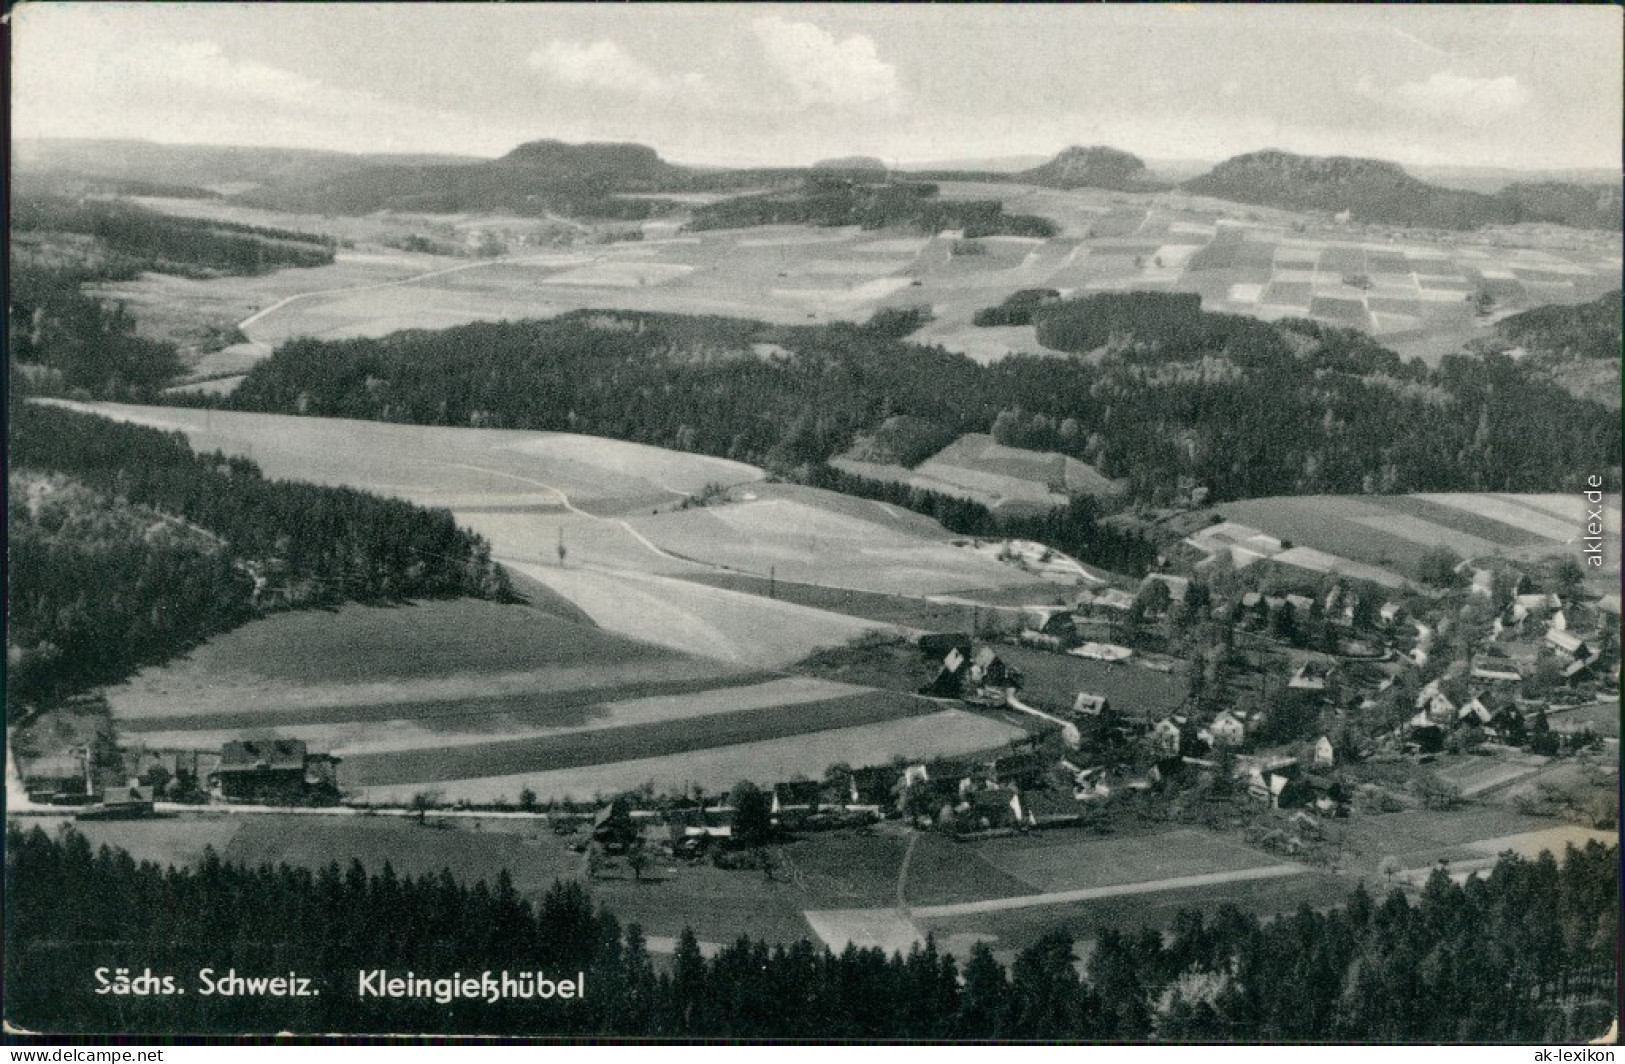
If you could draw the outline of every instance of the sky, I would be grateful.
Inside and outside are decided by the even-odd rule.
[[[1383,157],[1400,163],[1545,169],[1621,166],[1623,14],[1618,6],[1288,5],[845,5],[293,4],[48,2],[19,4],[11,13],[13,137],[134,137],[159,141],[496,156],[527,140],[638,141],[688,165],[801,165],[836,156],[875,155],[896,166],[967,157],[1051,154],[1069,145],[1107,144],[1153,159],[1212,160],[1260,149]]]

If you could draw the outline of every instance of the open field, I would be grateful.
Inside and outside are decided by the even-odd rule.
[[[1077,693],[1085,691],[1106,696],[1118,711],[1151,714],[1153,719],[1174,711],[1185,701],[1186,681],[1182,674],[1161,672],[1130,663],[1106,663],[1025,647],[1000,647],[1000,656],[1023,672],[1026,682],[1021,694],[1025,701],[1070,709]]]
[[[194,446],[250,456],[270,475],[344,485],[451,509],[459,523],[487,537],[498,560],[569,602],[607,631],[684,652],[757,667],[787,664],[822,646],[837,645],[877,626],[852,617],[693,583],[678,577],[729,571],[765,576],[772,570],[789,580],[879,593],[1038,584],[1032,574],[955,547],[938,525],[892,506],[807,489],[761,483],[762,471],[740,463],[569,434],[423,427],[328,419],[92,404],[84,408],[138,423],[186,431]],[[739,486],[736,503],[672,513],[671,504],[714,483]],[[555,552],[561,536],[569,554],[561,567]]]
[[[1291,544],[1412,576],[1420,556],[1431,547],[1444,546],[1467,558],[1500,555],[1510,558],[1532,558],[1577,550],[1584,535],[1586,501],[1579,495],[1507,495],[1455,493],[1406,496],[1315,496],[1266,498],[1227,503],[1212,510],[1227,520],[1250,526]],[[1309,554],[1300,559],[1289,551],[1273,555],[1276,560],[1314,569],[1338,568],[1352,577],[1361,575],[1357,569]],[[1605,528],[1610,536],[1618,534],[1620,512],[1617,498],[1605,505]]]
[[[1170,832],[1134,837],[1106,838],[1078,838],[1075,833],[1055,833],[1028,838],[994,839],[975,844],[976,857],[1031,886],[1033,894],[1094,888],[1275,865],[1280,860],[1212,833],[1182,828]]]
[[[295,336],[378,336],[406,328],[440,328],[472,321],[541,317],[592,307],[742,316],[783,323],[864,319],[881,307],[930,306],[935,317],[916,338],[987,361],[1018,351],[1042,353],[1030,327],[975,328],[970,315],[1023,287],[1054,287],[1068,294],[1115,288],[1201,291],[1207,308],[1273,319],[1289,312],[1362,328],[1431,363],[1486,330],[1465,299],[1480,284],[1492,289],[1499,311],[1592,299],[1620,283],[1618,248],[1597,237],[1563,248],[1504,247],[1518,237],[1486,234],[1439,246],[1374,239],[1338,226],[1289,233],[1290,215],[1183,195],[1042,189],[1021,185],[942,182],[943,198],[997,198],[1009,211],[1035,213],[1056,220],[1063,232],[1049,241],[1014,238],[980,239],[981,255],[950,254],[950,241],[913,232],[783,226],[676,234],[681,218],[650,224],[644,242],[516,250],[486,261],[402,253],[382,244],[417,231],[458,243],[471,226],[538,233],[533,245],[558,238],[557,226],[544,220],[408,215],[345,219],[285,216],[204,201],[149,201],[157,209],[326,232],[355,243],[333,267],[191,283],[153,276],[107,288],[138,313],[178,328],[187,317],[226,325],[243,321],[250,340],[273,344]],[[236,353],[233,364],[259,355],[256,347]]]
[[[1265,917],[1293,911],[1303,903],[1317,908],[1345,904],[1353,885],[1349,880],[1325,873],[1309,871],[1300,874],[1098,898],[1056,905],[949,916],[916,915],[915,922],[921,930],[949,943],[983,941],[1008,963],[1010,957],[1052,931],[1065,929],[1077,942],[1086,942],[1108,928],[1131,932],[1141,927],[1171,929],[1180,910],[1198,910],[1210,918],[1223,905],[1234,905],[1242,911]]]
[[[347,789],[380,787],[408,783],[436,783],[588,767],[610,763],[656,758],[872,724],[930,712],[930,702],[885,692],[866,692],[846,697],[791,705],[706,713],[646,723],[613,723],[598,727],[551,731],[537,737],[494,739],[485,743],[352,755],[340,766],[340,781]]]
[[[830,465],[853,474],[973,500],[990,509],[1014,508],[1026,511],[1043,511],[1064,506],[1071,494],[1111,495],[1118,492],[1118,486],[1089,465],[1058,453],[1033,451],[1000,445],[985,433],[968,433],[912,469],[896,465],[868,462],[843,457],[832,460]]]
[[[935,536],[928,539],[889,520],[830,511],[817,499],[771,497],[630,519],[631,526],[662,549],[684,558],[759,577],[773,574],[790,581],[881,593],[933,594],[970,586],[1020,586],[1039,582],[1036,578]]]
[[[683,754],[595,764],[588,768],[528,772],[438,785],[446,794],[478,801],[515,797],[524,786],[545,797],[588,799],[653,785],[657,791],[680,793],[699,786],[714,794],[744,778],[768,782],[792,779],[798,775],[820,778],[830,765],[839,762],[858,765],[887,763],[895,757],[922,758],[957,755],[1001,747],[1026,732],[961,710],[941,710],[933,713],[794,736],[693,750]],[[360,789],[361,797],[374,802],[407,800],[422,786],[380,786]]]

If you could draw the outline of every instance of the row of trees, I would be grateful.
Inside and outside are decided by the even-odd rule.
[[[286,267],[310,267],[330,264],[334,261],[333,239],[290,230],[162,214],[120,201],[30,195],[12,202],[11,226],[15,232],[47,231],[92,236],[106,251],[126,265],[193,276],[210,276],[218,274],[255,275]]]
[[[612,329],[587,312],[545,321],[484,324],[373,339],[292,342],[255,367],[228,400],[237,409],[444,424],[585,432],[753,462],[786,473],[827,460],[900,415],[956,434],[994,430],[1001,442],[1066,453],[1128,483],[1131,499],[1155,503],[1173,502],[1185,485],[1206,487],[1210,501],[1291,494],[1433,491],[1577,491],[1587,471],[1602,469],[1616,485],[1621,450],[1615,415],[1599,404],[1574,398],[1537,371],[1505,357],[1447,358],[1438,369],[1402,360],[1360,334],[1304,322],[1275,323],[1199,313],[1189,334],[1175,330],[1096,365],[1080,360],[1018,355],[984,367],[963,356],[903,342],[890,332],[850,324],[802,327],[618,312]],[[752,346],[767,344],[789,353],[759,358]],[[1135,320],[1156,314],[1138,307]]]
[[[496,599],[510,594],[505,572],[491,560],[484,540],[456,527],[451,514],[348,489],[266,479],[248,459],[194,454],[182,436],[49,406],[17,404],[10,422],[11,495],[7,505],[13,548],[8,649],[13,669],[7,697],[26,701],[116,680],[135,667],[164,659],[200,638],[231,627],[260,608],[469,595]]]
[[[1047,219],[1030,215],[1006,214],[999,200],[944,200],[937,198],[937,186],[926,183],[863,184],[837,178],[812,177],[800,189],[733,198],[697,208],[688,227],[694,231],[766,225],[793,224],[820,226],[859,226],[863,228],[910,227],[929,233],[961,229],[968,239],[998,234],[1046,238],[1056,235],[1056,226]]]
[[[40,1031],[400,1031],[444,1033],[818,1038],[1431,1041],[1552,1042],[1594,1037],[1608,1027],[1616,991],[1618,850],[1591,843],[1565,860],[1504,858],[1490,875],[1457,887],[1440,871],[1414,903],[1396,890],[1380,901],[1358,887],[1342,908],[1263,921],[1226,904],[1210,918],[1182,911],[1167,932],[1102,930],[1081,977],[1068,933],[1052,931],[1021,952],[1007,970],[979,943],[962,964],[928,943],[903,956],[850,947],[838,956],[805,940],[776,947],[743,939],[705,959],[691,933],[683,932],[669,966],[653,964],[640,928],[623,926],[578,884],[556,884],[534,902],[518,894],[504,871],[495,884],[459,882],[449,871],[415,878],[333,864],[322,870],[226,865],[209,849],[195,868],[163,869],[105,848],[96,853],[71,830],[56,838],[12,826],[6,848],[8,1019]],[[429,976],[540,969],[555,980],[585,973],[585,996],[570,1000],[504,1002],[404,1000],[358,996],[357,973],[378,968]],[[321,995],[299,998],[201,997],[191,984],[202,966],[248,974],[300,972]],[[118,967],[176,974],[184,996],[97,996],[91,972]]]

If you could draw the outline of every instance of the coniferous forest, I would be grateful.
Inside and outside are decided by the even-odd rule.
[[[275,1030],[684,1037],[1237,1041],[1576,1042],[1601,1035],[1615,1013],[1619,850],[1592,842],[1564,859],[1504,857],[1491,873],[1458,886],[1438,871],[1415,900],[1396,890],[1379,899],[1360,886],[1341,907],[1262,920],[1227,905],[1208,918],[1187,910],[1169,931],[1116,929],[1099,934],[1082,977],[1074,965],[1074,941],[1062,930],[1023,950],[1007,969],[979,944],[962,963],[929,945],[902,956],[849,948],[838,956],[806,940],[785,947],[740,940],[708,960],[686,931],[671,958],[652,959],[639,928],[624,927],[577,883],[557,883],[534,901],[518,894],[504,872],[495,884],[459,882],[450,871],[414,878],[334,864],[320,870],[227,864],[210,849],[194,868],[159,868],[66,832],[58,837],[12,827],[6,844],[7,1008],[11,1020],[38,1031],[270,1032]],[[553,980],[584,974],[585,994],[571,1001],[418,1000],[359,996],[359,972],[380,969],[429,977],[540,970]],[[197,973],[204,968],[250,976],[299,974],[320,994],[302,997],[201,995]],[[137,996],[94,992],[119,969],[172,976],[185,994]]]
[[[476,324],[435,332],[405,332],[378,339],[291,342],[254,368],[225,404],[237,409],[422,423],[581,432],[747,461],[787,474],[828,460],[895,415],[915,417],[954,434],[991,431],[1003,444],[1068,453],[1123,481],[1135,501],[1164,502],[1183,484],[1206,487],[1212,502],[1285,494],[1578,490],[1585,470],[1604,468],[1616,486],[1620,461],[1617,414],[1596,403],[1577,399],[1537,371],[1503,355],[1447,357],[1436,370],[1401,358],[1360,333],[1298,320],[1275,324],[1198,311],[1162,318],[1140,300],[1052,304],[1042,313],[1059,345],[1107,347],[1099,361],[1016,355],[990,365],[899,339],[890,317],[878,325],[777,326],[736,320],[622,312],[578,312],[550,320]],[[761,358],[750,346],[759,342],[789,352]],[[1159,322],[1155,331],[1138,336],[1146,319]],[[1122,312],[1122,328],[1100,319]]]
[[[506,574],[490,557],[484,540],[456,527],[450,514],[349,489],[266,479],[252,460],[192,452],[184,437],[49,406],[17,404],[10,421],[8,705],[112,682],[271,608],[468,595],[495,598],[508,594]]]

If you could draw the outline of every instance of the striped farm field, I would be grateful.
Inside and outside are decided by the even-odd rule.
[[[651,785],[658,791],[681,792],[697,785],[717,793],[746,778],[763,784],[804,776],[819,778],[830,765],[841,762],[853,765],[886,764],[899,757],[915,760],[992,750],[1026,734],[1019,728],[962,710],[950,709],[831,729],[695,749],[689,752],[594,764],[581,768],[527,769],[508,775],[450,781],[433,786],[448,798],[465,798],[470,801],[512,800],[526,786],[542,798],[588,799]],[[365,800],[376,802],[408,800],[422,784],[360,786],[356,792]]]
[[[404,783],[439,782],[573,768],[664,756],[858,726],[928,713],[937,707],[924,700],[888,692],[865,692],[847,697],[797,705],[769,707],[617,727],[565,731],[538,737],[465,745],[357,755],[346,758],[340,768],[342,783],[348,787],[370,787]]]
[[[1212,511],[1226,520],[1251,526],[1289,543],[1413,576],[1416,563],[1428,548],[1444,546],[1466,558],[1496,555],[1531,557],[1571,550],[1583,537],[1587,506],[1581,494],[1545,494],[1439,493],[1397,496],[1315,496],[1263,498],[1225,504]],[[1620,514],[1618,498],[1611,498],[1604,508],[1604,525],[1610,535],[1618,535]]]

